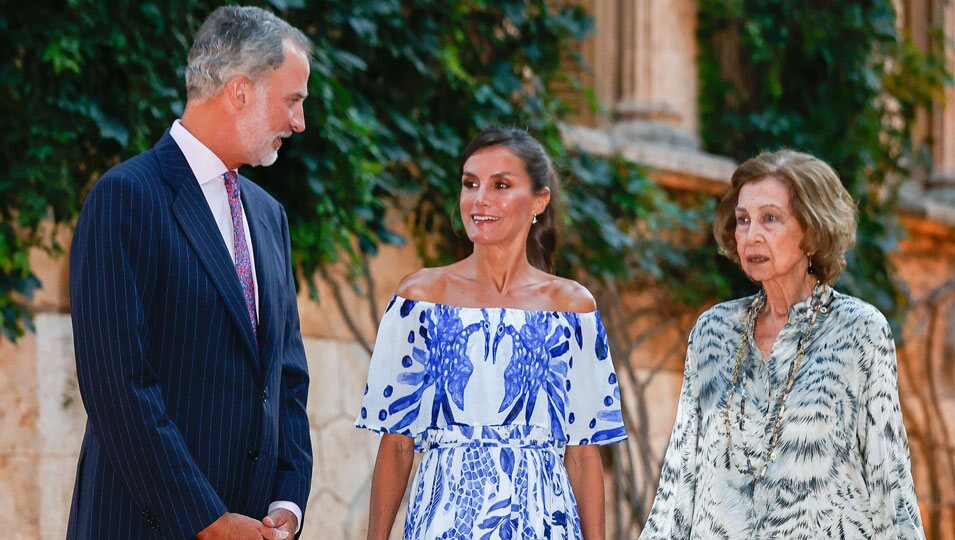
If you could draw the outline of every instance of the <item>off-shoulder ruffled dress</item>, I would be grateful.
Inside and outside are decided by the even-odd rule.
[[[396,297],[389,303],[379,328],[362,405],[356,426],[379,432],[413,436],[416,450],[425,453],[413,484],[404,533],[404,539],[501,539],[582,538],[575,499],[562,461],[565,445],[610,444],[627,438],[620,409],[620,394],[605,331],[598,312],[529,311],[515,308],[477,308],[445,305]]]

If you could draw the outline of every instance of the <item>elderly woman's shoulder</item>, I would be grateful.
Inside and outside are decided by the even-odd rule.
[[[828,307],[832,317],[840,321],[841,325],[860,325],[864,327],[882,330],[889,330],[890,326],[887,319],[883,313],[873,305],[859,298],[833,290],[832,301]]]
[[[742,316],[753,302],[755,295],[752,295],[726,301],[717,304],[704,311],[698,318],[694,328],[705,328],[714,325],[731,325]]]

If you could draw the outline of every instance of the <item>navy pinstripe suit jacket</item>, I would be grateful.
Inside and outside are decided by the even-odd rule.
[[[177,145],[167,132],[154,148],[111,169],[94,186],[84,204],[74,234],[70,256],[70,289],[78,383],[89,418],[78,464],[68,531],[68,539],[189,539],[228,510],[261,520],[273,500],[289,500],[305,509],[310,486],[312,459],[306,408],[308,374],[300,332],[286,214],[280,204],[248,179],[241,177],[241,192],[253,246],[259,290],[258,339],[253,335],[236,270],[197,181]]]

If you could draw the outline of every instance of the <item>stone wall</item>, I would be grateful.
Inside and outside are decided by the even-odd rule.
[[[36,333],[26,337],[15,346],[5,341],[0,347],[0,390],[3,397],[0,403],[0,524],[9,539],[64,539],[78,456],[86,420],[76,381],[72,344],[71,322],[68,314],[41,314],[36,319]],[[308,527],[304,539],[363,538],[366,525],[371,470],[374,464],[377,439],[375,435],[355,429],[352,424],[359,406],[368,366],[368,354],[354,341],[306,337],[305,344],[312,381],[309,394],[309,416],[315,461]]]
[[[16,539],[63,539],[85,417],[76,382],[67,290],[67,255],[56,259],[37,251],[32,262],[44,285],[34,299],[36,331],[15,344],[0,340],[0,528]],[[315,467],[305,539],[362,539],[366,526],[371,473],[377,449],[377,436],[351,427],[360,401],[378,317],[402,277],[422,264],[411,247],[385,247],[372,262],[373,281],[363,284],[374,291],[374,306],[331,273],[319,286],[320,304],[302,294],[298,298],[311,377],[309,408]],[[915,301],[900,351],[900,384],[910,437],[918,492],[931,538],[955,540],[955,469],[953,447],[955,426],[955,322],[955,222],[929,208],[913,208],[900,218],[908,234],[894,260],[898,276],[906,283]],[[683,344],[697,313],[687,313],[636,347],[622,339],[612,345],[618,370],[626,364],[632,367],[633,379],[620,378],[626,406],[641,423],[632,427],[632,444],[615,446],[607,455],[610,459],[650,465],[629,469],[643,491],[643,503],[649,505],[674,418],[681,381]],[[617,152],[652,165],[658,182],[672,188],[719,193],[734,163],[696,150],[661,145],[635,144],[610,132],[567,126],[564,135],[568,143],[602,154]],[[652,291],[624,293],[623,310],[636,311],[655,301]],[[608,505],[612,515],[627,514],[630,508],[617,508],[613,496],[622,477],[607,475]],[[635,327],[617,331],[618,336],[637,336],[651,324],[645,321]],[[400,538],[400,517],[392,538]],[[401,222],[391,221],[390,225],[401,230]],[[69,246],[66,232],[59,241]]]
[[[594,69],[584,76],[607,109],[595,115],[581,105],[576,121],[591,127],[567,126],[564,133],[567,143],[600,154],[619,153],[652,168],[655,179],[669,188],[721,193],[735,163],[699,151],[694,0],[579,0],[594,13],[597,33],[584,47],[585,56]],[[905,201],[902,222],[909,235],[893,261],[916,302],[906,325],[900,356],[900,385],[911,444],[918,493],[930,538],[955,540],[955,300],[955,214],[951,189],[955,160],[955,98],[933,111],[930,129],[937,142],[933,149],[939,169]],[[69,312],[66,256],[54,259],[38,251],[31,261],[44,285],[32,302],[37,330],[13,344],[0,338],[0,530],[13,539],[63,539],[85,416],[76,383]],[[309,410],[315,465],[309,513],[303,539],[363,539],[377,437],[351,426],[360,403],[376,321],[401,277],[422,264],[410,248],[385,248],[372,264],[374,303],[369,304],[334,276],[319,283],[320,304],[302,295],[298,298],[311,378]],[[624,353],[624,343],[613,343],[615,362],[633,365],[633,380],[621,381],[625,405],[643,420],[629,445],[617,445],[608,456],[616,460],[649,458],[654,465],[633,473],[649,498],[674,418],[681,381],[682,347],[695,314],[688,313],[651,339]],[[898,0],[917,21],[926,12],[955,36],[955,6],[942,0]],[[613,494],[620,477],[608,477],[608,492]],[[647,299],[633,292],[627,296],[636,305]],[[399,517],[392,538],[400,538],[401,521]],[[68,232],[62,232],[58,242],[68,246]]]
[[[0,338],[0,527],[10,539],[64,539],[80,446],[85,428],[86,416],[77,385],[69,310],[67,267],[68,254],[55,259],[36,251],[32,263],[45,287],[34,297],[35,329],[14,344]],[[314,456],[313,486],[309,502],[309,521],[303,538],[315,540],[365,538],[371,473],[377,449],[377,435],[351,426],[359,409],[370,356],[355,338],[334,301],[336,287],[347,306],[365,305],[349,288],[326,282],[319,282],[319,295],[326,300],[317,305],[303,293],[299,299],[303,335],[311,378],[308,408]],[[380,305],[385,306],[401,277],[421,265],[412,248],[385,248],[372,264]],[[363,335],[373,339],[376,327],[369,311],[350,313]],[[70,237],[64,235],[59,241],[68,246]],[[392,537],[400,539],[400,527]]]
[[[15,344],[0,342],[0,527],[15,539],[61,539],[64,535],[78,452],[86,419],[76,384],[69,314],[57,310],[65,304],[53,291],[65,292],[65,258],[45,261],[39,268],[47,291],[38,298],[47,310],[36,314],[36,331]],[[954,538],[951,529],[955,519],[955,489],[950,482],[955,472],[948,464],[953,456],[951,435],[955,433],[955,370],[950,361],[955,348],[955,294],[943,292],[955,279],[955,228],[916,216],[906,216],[902,222],[910,233],[894,262],[917,302],[904,336],[906,345],[900,351],[900,380],[923,513],[939,512],[938,529],[931,538]],[[377,436],[352,427],[367,372],[369,355],[343,321],[330,284],[321,283],[322,304],[300,297],[305,343],[312,383],[308,400],[315,465],[306,539],[360,539],[365,533],[371,473],[377,449]],[[695,314],[688,314],[664,332],[625,355],[624,344],[614,344],[616,363],[631,362],[642,387],[638,400],[633,386],[623,381],[625,407],[647,406],[646,425],[638,427],[655,461],[661,458],[672,426],[681,380],[682,348],[659,366],[671,345],[683,343]],[[373,262],[377,303],[382,309],[401,277],[421,264],[411,248],[386,248]],[[344,302],[357,311],[355,319],[367,339],[374,334],[374,323],[364,301],[342,290]],[[653,485],[656,466],[649,478],[637,471],[641,483]],[[920,314],[935,309],[931,324]],[[645,300],[646,293],[634,296],[634,306]],[[400,517],[392,537],[400,538]],[[619,451],[638,452],[636,444]],[[608,492],[613,492],[613,478],[608,477]],[[934,293],[939,301],[927,302]]]
[[[902,221],[908,233],[893,261],[898,275],[909,288],[912,301],[900,341],[899,358],[900,393],[909,437],[917,491],[929,538],[955,540],[955,362],[955,236],[955,227],[916,216],[904,216]]]

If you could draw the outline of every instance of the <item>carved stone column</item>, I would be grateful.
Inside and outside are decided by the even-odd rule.
[[[931,129],[933,141],[932,153],[934,169],[930,177],[928,185],[930,197],[955,206],[955,87],[946,86],[944,102],[937,104],[932,113],[932,125]],[[942,26],[947,42],[946,51],[948,69],[955,69],[955,51],[950,43],[955,43],[955,3],[942,0],[933,0],[933,12],[934,26]]]
[[[696,46],[696,2],[692,0],[606,0],[597,16],[597,36],[605,32],[615,35],[616,50],[597,49],[597,55],[611,56],[598,63],[598,77],[601,72],[599,68],[612,65],[616,76],[612,82],[612,97],[609,101],[615,136],[628,140],[650,141],[685,147],[699,148],[698,127]]]
[[[697,50],[696,37],[697,5],[695,0],[576,0],[594,16],[595,36],[584,45],[583,54],[592,68],[592,80],[596,98],[603,106],[603,111],[591,122],[563,125],[563,138],[569,145],[602,155],[618,154],[632,161],[641,163],[656,171],[653,176],[660,184],[676,189],[722,193],[736,164],[732,159],[701,152],[699,142]]]

